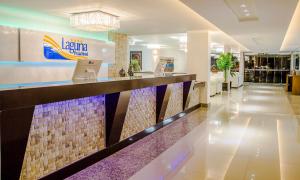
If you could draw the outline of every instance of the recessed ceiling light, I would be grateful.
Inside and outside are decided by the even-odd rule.
[[[235,16],[238,18],[239,22],[250,21],[257,21],[258,19],[256,12],[256,7],[255,0],[223,0],[227,6],[231,9]],[[240,3],[237,2],[239,1]]]

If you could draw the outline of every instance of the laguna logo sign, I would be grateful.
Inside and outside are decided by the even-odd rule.
[[[43,39],[44,44],[43,45],[45,58],[53,60],[83,60],[88,58],[88,44],[79,39],[69,39],[62,37],[61,40],[61,44],[57,43],[54,39],[47,35],[45,35]]]

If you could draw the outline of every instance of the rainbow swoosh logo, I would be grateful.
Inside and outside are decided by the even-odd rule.
[[[86,43],[83,43],[79,40],[73,40],[67,41],[63,36],[61,41],[61,45],[58,44],[54,39],[47,35],[45,35],[43,39],[44,45],[43,43],[44,50],[44,54],[45,58],[53,60],[83,60],[88,59],[88,47]]]

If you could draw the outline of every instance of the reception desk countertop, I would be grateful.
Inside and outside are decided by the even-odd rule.
[[[191,74],[186,74],[180,75],[176,74],[171,76],[161,76],[147,75],[139,77],[130,77],[108,78],[98,78],[97,80],[91,81],[86,80],[80,81],[73,81],[41,82],[34,83],[14,84],[6,84],[0,85],[0,110],[42,104],[72,99],[98,95],[101,94],[107,94],[137,89],[154,86],[157,86],[175,83],[195,80],[197,75]]]

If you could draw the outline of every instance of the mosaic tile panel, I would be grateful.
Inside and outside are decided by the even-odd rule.
[[[193,91],[191,91],[190,98],[190,102],[188,108],[189,106],[189,108],[199,104],[200,102],[200,87],[198,86],[199,87],[195,87]]]
[[[104,96],[97,96],[93,97],[90,97],[35,106],[35,109],[29,137],[25,155],[20,179],[36,179],[65,166],[73,162],[104,148],[104,113],[105,109],[104,100],[105,100]]]
[[[142,131],[147,128],[156,124],[156,87],[150,87],[148,88],[139,89],[131,91],[131,95],[127,112],[124,123],[120,140],[122,140],[127,138]]]
[[[176,83],[174,84],[169,84],[170,87],[171,85],[171,93],[169,101],[166,112],[165,116],[165,120],[166,119],[175,115],[183,111],[182,107],[183,105],[183,83]]]

